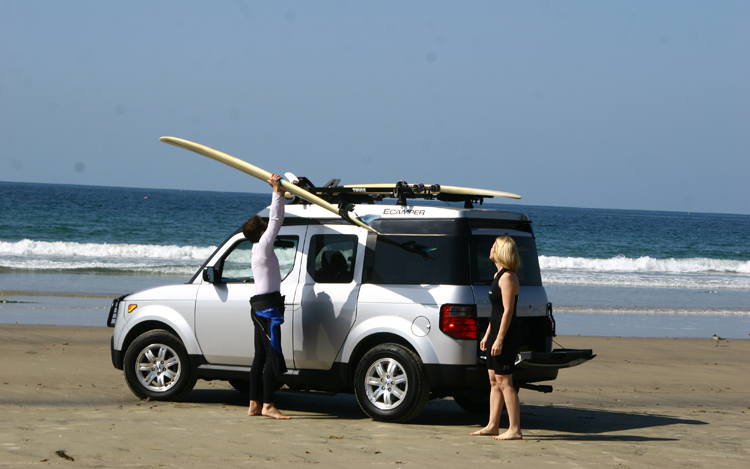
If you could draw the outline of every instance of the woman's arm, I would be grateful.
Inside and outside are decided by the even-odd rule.
[[[283,223],[285,212],[284,196],[285,192],[280,183],[280,176],[275,174],[267,181],[273,186],[272,201],[270,208],[268,224],[266,229],[259,242],[261,251],[267,256],[270,256],[273,249],[274,242]]]

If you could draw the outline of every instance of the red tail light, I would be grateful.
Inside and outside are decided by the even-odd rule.
[[[476,305],[453,305],[447,304],[440,307],[440,330],[448,335],[457,339],[477,339],[477,334]]]

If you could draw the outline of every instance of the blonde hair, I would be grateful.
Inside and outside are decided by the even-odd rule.
[[[509,235],[505,235],[496,238],[492,251],[492,260],[499,265],[500,265],[511,271],[516,272],[520,264],[520,256],[515,242]]]

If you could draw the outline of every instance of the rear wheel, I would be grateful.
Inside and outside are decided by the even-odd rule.
[[[426,405],[430,392],[429,382],[423,363],[416,353],[399,344],[388,343],[376,346],[366,353],[357,366],[354,385],[356,397],[363,410],[371,417],[376,420],[391,422],[405,422],[418,416]]]
[[[248,394],[250,385],[249,384],[249,379],[229,379],[228,381],[231,386],[236,390],[244,394]]]
[[[455,402],[464,410],[471,413],[481,415],[489,415],[489,401],[490,389],[484,390],[474,390],[459,394],[453,396]]]
[[[141,335],[133,341],[127,350],[124,359],[124,372],[128,385],[135,395],[143,399],[149,398],[162,401],[179,400],[188,394],[194,387],[197,378],[191,372],[189,358],[184,346],[178,337],[165,330],[152,330]]]
[[[453,396],[455,402],[464,410],[471,413],[481,415],[489,415],[489,411],[490,389],[489,389],[467,391]],[[520,388],[515,387],[517,394]]]

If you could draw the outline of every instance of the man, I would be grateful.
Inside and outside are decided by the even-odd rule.
[[[281,278],[278,260],[274,252],[274,242],[284,219],[284,198],[285,192],[281,185],[281,176],[274,173],[268,181],[273,189],[268,225],[257,214],[243,225],[243,233],[248,240],[253,243],[252,254],[252,269],[257,293],[250,300],[254,331],[255,354],[250,374],[250,401],[248,416],[262,415],[276,419],[291,419],[275,407],[273,397],[276,386],[276,379],[287,371],[280,343],[280,326],[283,322],[284,299],[280,293]]]

